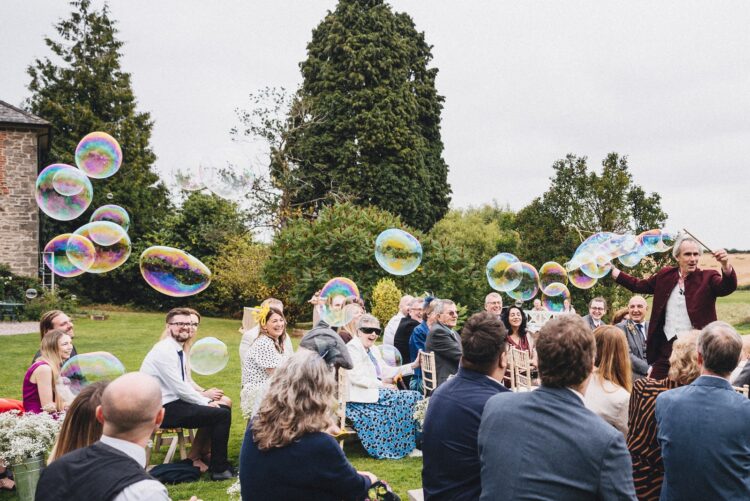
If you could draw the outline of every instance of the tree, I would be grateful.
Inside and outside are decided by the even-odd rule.
[[[535,199],[515,216],[515,226],[521,235],[521,242],[518,257],[537,266],[554,259],[562,264],[570,258],[581,241],[592,234],[600,231],[637,234],[647,229],[662,227],[667,217],[661,207],[659,193],[648,194],[634,182],[628,168],[627,157],[621,157],[616,153],[610,153],[603,161],[601,174],[588,170],[587,157],[577,157],[571,154],[553,164],[554,175],[551,179],[551,186],[542,196]],[[582,308],[591,297],[602,294],[613,303],[622,303],[625,296],[624,290],[613,285],[609,279],[602,279],[594,288],[583,291],[571,287],[577,308]],[[636,268],[636,273],[644,273],[653,269],[656,265],[655,260],[644,260],[643,264]]]
[[[452,192],[447,181],[447,166],[442,157],[443,146],[440,134],[440,117],[443,99],[434,88],[437,69],[428,67],[432,56],[423,34],[416,31],[413,20],[405,13],[395,13],[381,0],[340,0],[336,8],[318,25],[308,46],[308,57],[301,65],[303,83],[297,98],[316,120],[307,127],[297,127],[289,137],[288,153],[299,162],[295,169],[299,183],[292,199],[292,203],[312,205],[316,210],[331,203],[329,192],[348,194],[357,205],[375,205],[398,215],[409,225],[426,231],[446,213]]]
[[[160,225],[170,208],[167,190],[152,169],[155,156],[149,145],[153,123],[148,113],[137,111],[129,73],[122,71],[120,62],[122,42],[117,39],[117,30],[106,5],[99,11],[91,10],[90,0],[76,0],[71,3],[73,10],[69,18],[60,21],[55,27],[60,39],[44,38],[54,57],[54,62],[51,58],[38,59],[27,69],[31,79],[28,89],[33,93],[26,103],[27,110],[48,120],[52,125],[50,161],[74,164],[75,148],[82,137],[93,131],[106,131],[120,142],[123,154],[122,168],[111,178],[93,180],[94,188],[93,202],[87,212],[75,221],[62,222],[40,215],[42,246],[55,235],[73,231],[87,221],[92,211],[101,205],[115,203],[125,208],[131,217],[130,237],[134,242]],[[118,277],[115,273],[92,278],[89,274],[73,280],[80,283],[80,292],[93,295],[104,293],[107,297],[98,296],[97,300],[113,300],[113,279],[141,280],[137,273],[132,274],[132,257]],[[132,291],[127,283],[118,282],[120,291]],[[91,285],[92,280],[100,285]]]

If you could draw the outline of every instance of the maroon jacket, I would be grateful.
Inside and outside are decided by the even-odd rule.
[[[653,302],[647,337],[647,360],[651,365],[658,360],[669,360],[672,342],[668,342],[663,330],[664,326],[667,302],[672,291],[679,281],[678,267],[665,267],[647,279],[637,279],[623,272],[618,275],[616,282],[633,292],[653,295]],[[688,315],[694,328],[701,329],[711,322],[717,320],[715,305],[717,297],[729,295],[737,289],[736,273],[734,269],[727,275],[711,270],[697,269],[685,277],[685,296]]]

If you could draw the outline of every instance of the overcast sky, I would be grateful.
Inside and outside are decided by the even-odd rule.
[[[608,151],[627,155],[636,184],[661,194],[663,209],[669,214],[668,229],[688,228],[709,246],[750,249],[750,3],[742,1],[704,2],[572,2],[406,0],[390,2],[395,10],[408,12],[433,48],[438,92],[445,97],[441,128],[455,208],[495,201],[518,210],[548,188],[552,162],[570,153],[589,157],[589,165],[598,167]],[[155,122],[151,145],[158,157],[156,169],[166,180],[175,168],[192,166],[228,144],[230,128],[237,123],[234,109],[249,106],[247,94],[266,86],[296,87],[301,80],[297,64],[304,59],[311,31],[337,2],[305,0],[239,1],[111,0],[111,16],[117,20],[123,46],[123,69],[131,73],[140,111],[150,111]],[[0,99],[18,105],[28,96],[26,67],[36,58],[49,55],[42,36],[54,34],[53,24],[71,10],[63,0],[3,0],[0,9]]]

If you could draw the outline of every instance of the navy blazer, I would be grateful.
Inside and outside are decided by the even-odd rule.
[[[422,481],[425,500],[478,500],[481,490],[479,457],[477,447],[477,434],[483,410],[488,399],[498,393],[510,391],[500,383],[481,373],[460,367],[457,374],[437,389],[430,398],[423,429],[423,460]]]
[[[485,407],[479,431],[478,442],[481,466],[482,500],[554,500],[559,501],[636,500],[630,458],[623,434],[585,407],[581,398],[569,389],[542,386],[534,391],[519,393],[502,393],[490,398]]]
[[[658,428],[657,437],[661,447],[665,473],[660,500],[750,500],[750,405],[750,399],[734,391],[728,380],[719,377],[701,376],[691,384],[662,393],[656,399],[655,415]]]

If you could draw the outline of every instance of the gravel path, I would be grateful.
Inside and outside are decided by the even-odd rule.
[[[39,328],[39,322],[0,322],[0,335],[11,335],[22,334],[37,333]]]

